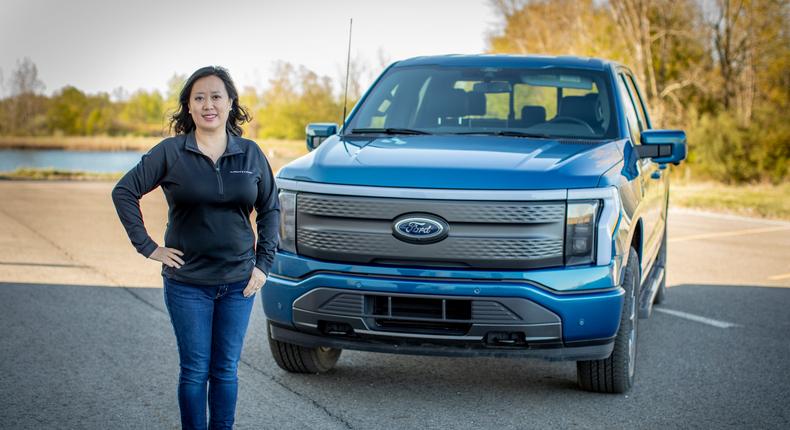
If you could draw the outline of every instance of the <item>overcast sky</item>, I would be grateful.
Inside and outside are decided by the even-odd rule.
[[[276,61],[286,61],[337,79],[345,67],[349,18],[354,18],[352,54],[379,72],[380,52],[390,61],[421,55],[452,53],[480,53],[487,49],[487,35],[495,26],[497,18],[489,0],[303,0],[181,1],[159,0],[0,0],[0,70],[6,82],[19,59],[29,56],[37,66],[48,95],[68,84],[90,93],[109,92],[118,87],[131,91],[139,88],[164,90],[168,79],[175,73],[189,74],[200,66],[213,64],[227,66],[239,87],[250,85],[266,87]]]

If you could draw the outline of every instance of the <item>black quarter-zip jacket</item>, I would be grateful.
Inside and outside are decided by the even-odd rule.
[[[132,243],[140,254],[148,258],[158,246],[145,229],[139,203],[143,195],[161,185],[169,207],[165,246],[183,251],[185,264],[179,269],[163,266],[162,275],[170,279],[200,285],[212,285],[236,282],[250,278],[254,265],[268,275],[276,251],[280,218],[278,194],[269,163],[256,143],[229,133],[226,151],[215,163],[198,149],[195,136],[192,132],[165,139],[143,156],[140,162],[121,179],[112,191],[112,198],[121,221]],[[256,246],[250,219],[252,208],[256,210],[256,221],[258,237]]]

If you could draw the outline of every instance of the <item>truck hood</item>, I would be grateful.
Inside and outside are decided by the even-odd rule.
[[[623,141],[593,142],[578,140],[559,140],[516,137],[461,135],[442,135],[341,137],[336,135],[327,139],[314,151],[284,166],[278,173],[278,178],[313,182],[352,185],[417,188],[510,190],[584,188],[596,187],[602,174],[621,160]]]

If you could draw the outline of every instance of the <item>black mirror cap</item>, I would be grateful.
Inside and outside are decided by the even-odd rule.
[[[655,162],[661,164],[672,163],[676,165],[686,159],[687,153],[687,145],[685,132],[681,130],[646,130],[641,133],[641,145],[636,148],[640,158],[650,158]]]
[[[312,123],[307,125],[305,129],[306,137],[306,145],[309,152],[315,149],[327,138],[338,133],[337,132],[338,126],[334,123]]]

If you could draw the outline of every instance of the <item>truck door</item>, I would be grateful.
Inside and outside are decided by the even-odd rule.
[[[643,278],[648,275],[644,269],[651,263],[655,256],[661,243],[661,232],[663,232],[665,203],[664,190],[666,186],[662,185],[665,180],[663,173],[654,162],[646,158],[637,162],[639,172],[638,183],[642,198],[640,214],[643,221],[643,235],[642,258]],[[646,116],[632,77],[627,71],[621,70],[618,74],[618,88],[621,94],[631,137],[634,145],[641,145],[641,132],[650,128],[649,120]]]
[[[654,227],[653,245],[654,251],[651,255],[655,256],[660,248],[666,224],[667,217],[668,189],[669,187],[668,170],[661,170],[657,164],[647,159],[643,160],[651,166],[651,174],[647,179],[653,182],[649,203],[651,212],[651,219],[655,220]],[[645,103],[635,79],[632,74],[626,74],[626,82],[635,104],[637,115],[645,129],[653,128],[648,113]]]

